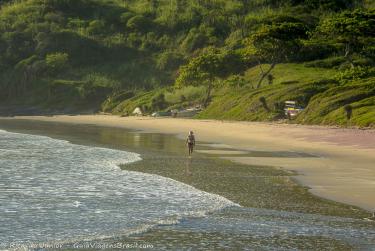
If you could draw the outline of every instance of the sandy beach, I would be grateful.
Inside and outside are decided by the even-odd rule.
[[[194,130],[198,141],[207,143],[216,148],[206,153],[221,157],[245,164],[263,166],[274,166],[297,172],[298,174],[295,178],[303,185],[308,186],[313,194],[336,201],[361,207],[370,211],[375,210],[375,130],[367,130],[331,128],[325,127],[262,123],[182,119],[137,117],[121,117],[106,115],[91,115],[69,116],[42,117],[34,116],[16,118],[21,119],[78,124],[84,124],[123,128],[158,133],[174,134],[181,138],[185,137],[187,131]],[[245,154],[252,151],[283,151],[304,153],[312,156],[307,158],[251,156]]]

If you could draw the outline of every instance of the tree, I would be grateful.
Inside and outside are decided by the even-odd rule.
[[[356,10],[351,12],[347,11],[325,20],[321,23],[317,29],[316,35],[325,39],[330,39],[332,43],[345,48],[345,52],[344,56],[354,69],[354,63],[351,56],[356,52],[361,53],[366,53],[366,47],[375,42],[373,31],[375,26],[375,10],[370,10],[366,11],[362,10]]]
[[[164,70],[177,69],[184,61],[183,56],[178,53],[171,51],[166,51],[158,55],[156,62],[156,67],[160,70]]]
[[[105,32],[106,30],[106,26],[104,21],[102,20],[94,20],[90,22],[88,27],[87,30],[89,34],[93,35],[97,35]]]
[[[127,25],[127,23],[131,17],[132,18],[134,15],[134,14],[130,12],[125,12],[121,14],[120,17],[120,22],[123,24]]]
[[[166,103],[165,99],[165,95],[162,93],[160,93],[158,94],[152,98],[151,103],[151,105],[152,109],[157,110],[161,110],[165,108],[167,103]]]
[[[19,31],[12,31],[8,32],[4,32],[1,36],[1,41],[3,45],[2,52],[2,56],[7,64],[12,65],[16,64],[22,60],[29,57],[33,54],[34,41],[32,41],[31,37],[27,33]]]
[[[37,56],[34,55],[30,57],[19,62],[14,68],[17,72],[18,78],[19,76],[19,81],[18,81],[14,84],[17,85],[17,92],[22,93],[26,93],[27,89],[27,86],[35,80],[37,75],[41,74],[43,70],[44,66],[44,65],[40,63],[40,61]]]
[[[212,36],[210,40],[210,33],[213,33],[213,29],[208,27],[202,26],[204,27],[198,28],[192,28],[187,35],[181,45],[185,52],[190,53],[200,48],[202,48],[210,44],[214,44],[214,42],[215,38],[213,37]]]
[[[247,40],[248,48],[248,53],[255,56],[258,60],[262,73],[257,85],[258,89],[263,81],[278,63],[288,61],[297,53],[300,46],[300,39],[307,37],[307,29],[303,23],[292,23],[284,22],[279,24],[265,25],[263,26]],[[264,71],[260,63],[269,63],[270,66],[268,70]]]
[[[149,19],[141,15],[137,15],[135,16],[130,18],[127,22],[127,28],[137,31],[144,32],[150,29],[151,23]]]
[[[46,57],[45,62],[46,60],[46,65],[49,70],[52,74],[55,74],[60,71],[66,68],[69,59],[69,55],[66,53],[56,52],[58,53],[48,54]]]
[[[240,75],[233,75],[229,77],[224,81],[224,84],[235,88],[240,88],[250,83],[242,76]]]
[[[227,76],[231,73],[242,70],[244,66],[240,56],[238,54],[231,52],[221,52],[217,49],[213,48],[209,48],[209,49],[199,56],[192,59],[188,64],[181,67],[180,70],[179,75],[176,81],[176,85],[181,87],[182,86],[190,85],[197,86],[203,85],[207,87],[206,97],[203,105],[206,107],[208,104],[211,97],[211,93],[214,86],[218,78],[221,78]]]
[[[289,0],[288,2],[293,5],[303,4],[310,8],[315,9],[329,10],[338,11],[342,9],[344,9],[352,7],[355,1],[351,0]]]

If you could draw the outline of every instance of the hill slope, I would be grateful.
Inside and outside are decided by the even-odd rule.
[[[159,0],[24,0],[20,1],[0,1],[0,99],[3,106],[35,106],[43,109],[80,111],[85,110],[101,110],[118,114],[130,114],[135,107],[141,107],[146,113],[201,104],[208,106],[199,116],[203,118],[213,118],[247,120],[273,120],[282,118],[283,102],[290,99],[297,101],[306,108],[295,121],[302,123],[374,126],[374,79],[375,41],[372,27],[375,27],[375,13],[372,1],[336,0],[290,0],[286,1],[272,0],[245,1],[237,0]]]

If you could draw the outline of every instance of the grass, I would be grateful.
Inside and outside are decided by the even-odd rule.
[[[272,85],[268,85],[267,79],[259,89],[252,89],[256,84],[260,74],[260,68],[256,67],[252,68],[246,72],[245,77],[249,84],[241,88],[226,88],[217,91],[210,106],[197,117],[202,118],[259,121],[271,121],[284,118],[283,111],[283,105],[286,100],[295,100],[300,105],[306,108],[297,118],[296,122],[307,124],[316,124],[365,127],[375,127],[375,107],[374,103],[375,89],[375,78],[371,77],[364,79],[352,81],[345,84],[341,84],[334,78],[338,70],[312,67],[307,67],[300,64],[284,64],[276,66],[272,74],[275,78]],[[344,108],[345,104],[353,106],[353,113],[352,118],[348,121]],[[261,66],[265,69],[269,66]]]
[[[244,77],[246,85],[241,87],[237,86],[221,86],[215,90],[210,105],[196,117],[202,119],[218,119],[248,121],[271,121],[285,119],[283,107],[286,100],[293,100],[306,109],[296,118],[295,122],[306,124],[315,124],[364,127],[375,127],[375,77],[370,77],[345,83],[341,83],[336,79],[339,69],[313,67],[301,64],[279,64],[273,69],[274,82],[270,85],[266,79],[260,88],[254,89],[257,84],[261,71],[259,66],[251,68],[245,72]],[[113,104],[106,104],[106,107],[111,107],[113,114],[129,115],[137,107],[146,107],[148,113],[155,112],[150,101],[161,92],[165,95],[165,110],[186,107],[201,103],[205,94],[205,87],[190,87],[178,89],[166,88],[145,92],[141,92],[133,96],[128,96],[126,100],[121,102],[116,99],[112,100]],[[353,108],[352,117],[348,120],[344,106],[349,105]],[[263,70],[267,69],[270,65],[262,65]]]
[[[293,82],[309,82],[332,78],[336,73],[336,71],[332,69],[315,68],[307,67],[301,64],[280,64],[275,67],[271,73],[275,77],[273,84],[279,84]],[[261,71],[259,66],[251,68],[245,72],[245,78],[252,84],[256,84],[258,82]],[[263,70],[266,71],[269,67],[269,65],[262,65]],[[263,86],[267,85],[266,79],[263,83]]]
[[[114,108],[112,112],[115,114],[122,115],[131,115],[135,108],[140,107],[149,106],[151,100],[154,95],[154,92],[147,92],[145,93],[141,93],[133,97],[122,102]]]
[[[205,89],[204,87],[197,87],[189,86],[184,88],[172,90],[168,92],[165,93],[165,97],[167,102],[170,104],[175,104],[181,102],[188,101],[192,101],[201,99],[204,97]]]
[[[305,106],[309,103],[310,99],[315,95],[328,89],[335,84],[335,81],[329,79],[334,73],[334,71],[320,68],[307,68],[302,65],[292,64],[277,65],[272,73],[274,77],[273,85],[269,85],[266,79],[260,89],[252,89],[259,79],[260,71],[260,67],[254,67],[246,72],[245,77],[249,84],[241,88],[234,89],[232,88],[227,88],[217,92],[210,106],[198,116],[201,118],[213,118],[224,119],[247,120],[253,121],[262,120],[264,121],[277,119],[283,117],[283,103],[288,100],[296,100],[300,105]],[[261,66],[265,69],[269,66]],[[266,101],[262,103],[261,99]]]
[[[122,115],[129,115],[133,112],[136,107],[140,107],[145,114],[150,114],[156,111],[152,106],[152,99],[158,95],[158,94],[163,93],[165,97],[164,108],[163,110],[180,109],[178,108],[188,107],[200,103],[203,98],[205,94],[205,87],[195,87],[189,86],[184,88],[176,89],[170,88],[156,89],[151,91],[145,92],[139,92],[134,95],[125,95],[119,94],[118,97],[116,96],[108,98],[102,105],[102,109],[107,112],[111,112],[115,114]],[[122,103],[118,101],[122,99]],[[128,93],[127,91],[122,94]]]
[[[375,127],[375,77],[370,77],[369,79],[353,81],[341,86],[332,88],[314,97],[305,111],[298,117],[297,121],[302,123],[315,124],[337,125],[346,126]],[[345,105],[350,105],[353,109],[353,113],[350,119],[347,118],[344,108]]]

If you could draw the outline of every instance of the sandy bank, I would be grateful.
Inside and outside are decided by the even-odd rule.
[[[187,131],[194,130],[199,141],[216,143],[219,148],[232,148],[244,151],[290,151],[301,152],[315,155],[319,158],[298,158],[233,156],[228,157],[222,150],[211,153],[242,163],[258,165],[282,167],[291,170],[297,171],[300,175],[296,177],[298,181],[307,186],[311,187],[311,192],[320,196],[341,202],[358,206],[371,211],[375,210],[375,130],[340,129],[323,127],[260,123],[238,122],[230,122],[206,120],[173,119],[165,118],[158,119],[142,117],[138,118],[134,117],[125,118],[103,115],[88,115],[84,116],[29,117],[16,117],[22,119],[82,124],[92,124],[102,126],[110,126],[142,130],[148,132],[169,133],[184,137]]]

